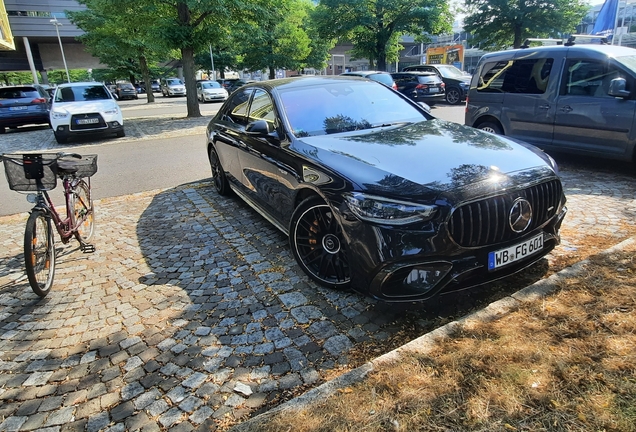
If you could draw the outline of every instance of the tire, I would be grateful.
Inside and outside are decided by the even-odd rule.
[[[3,126],[1,127],[0,128],[0,134],[5,134],[5,130],[6,130],[4,126]]]
[[[289,240],[294,257],[305,273],[313,280],[323,286],[340,290],[348,289],[350,285],[350,273],[348,261],[348,246],[343,234],[342,228],[336,219],[330,207],[321,198],[313,197],[305,200],[297,207],[291,218]]]
[[[63,144],[67,143],[68,139],[67,137],[61,135],[56,132],[54,132],[54,136],[57,143],[59,144]]]
[[[27,221],[25,232],[24,247],[25,267],[29,282],[34,293],[41,297],[45,297],[50,290],[53,282],[55,269],[55,252],[54,237],[51,225],[50,217],[47,217],[43,211],[35,210],[30,215]]]
[[[222,166],[219,159],[216,151],[213,146],[210,146],[209,155],[209,160],[211,168],[212,174],[212,179],[218,194],[222,196],[227,196],[231,194],[231,189],[228,181]]]
[[[71,197],[72,219],[72,223],[74,226],[84,217],[84,222],[78,227],[74,237],[80,242],[88,242],[94,234],[94,208],[88,185],[84,180],[81,180],[74,189]]]
[[[499,135],[503,135],[503,132],[501,128],[498,124],[491,122],[485,122],[480,124],[477,128],[484,131]]]
[[[460,103],[461,101],[461,94],[460,90],[454,87],[452,87],[446,91],[446,102],[451,105],[456,105]]]

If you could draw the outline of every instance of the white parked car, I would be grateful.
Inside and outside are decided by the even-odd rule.
[[[200,81],[196,83],[197,99],[202,102],[215,101],[225,101],[228,97],[228,92],[219,82],[215,81]]]
[[[50,121],[57,143],[65,143],[71,137],[88,134],[114,135],[121,137],[125,136],[122,112],[113,96],[106,86],[100,83],[91,82],[59,84],[55,92],[50,111]]]

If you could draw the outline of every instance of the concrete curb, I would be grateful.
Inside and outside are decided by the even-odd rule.
[[[229,432],[242,432],[250,430],[256,430],[258,424],[283,411],[298,410],[305,408],[311,404],[318,403],[326,399],[340,389],[360,382],[380,365],[401,360],[404,354],[413,352],[424,353],[430,352],[435,345],[436,341],[451,335],[460,327],[469,327],[477,323],[494,321],[512,312],[525,304],[547,296],[556,291],[558,286],[563,280],[579,275],[590,262],[586,259],[575,264],[516,292],[511,295],[490,304],[483,309],[449,323],[418,338],[365,364],[272,409],[231,428]],[[636,238],[630,238],[606,250],[598,254],[605,255],[620,251],[636,242]]]

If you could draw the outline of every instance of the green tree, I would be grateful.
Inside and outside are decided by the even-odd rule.
[[[481,41],[482,48],[489,49],[501,49],[510,47],[519,48],[526,38],[539,37],[557,37],[564,33],[571,33],[585,16],[588,9],[583,0],[465,0],[467,16],[464,20],[464,29],[475,36],[475,39]]]
[[[78,38],[86,45],[91,53],[116,72],[118,78],[124,77],[135,84],[136,76],[140,71],[146,88],[150,88],[151,77],[150,66],[158,60],[167,51],[165,46],[157,36],[152,27],[145,24],[157,18],[158,10],[151,1],[123,2],[116,0],[77,0],[86,6],[86,10],[68,13],[70,20],[86,33]],[[154,97],[152,92],[148,92],[148,103],[154,103]]]
[[[277,0],[279,1],[263,3],[258,15],[254,15],[250,21],[241,26],[236,38],[242,47],[242,66],[249,70],[269,69],[269,79],[275,78],[275,69],[285,69],[298,70],[305,66],[307,60],[312,52],[311,41],[306,27],[308,15],[313,6],[309,0]]]
[[[446,0],[351,0],[347,1],[337,0],[321,0],[314,15],[316,23],[322,37],[329,39],[350,41],[354,44],[358,56],[366,56],[371,62],[376,61],[378,70],[386,70],[387,52],[396,47],[396,35],[407,34],[418,36],[423,33],[438,34],[450,31],[452,18]]]

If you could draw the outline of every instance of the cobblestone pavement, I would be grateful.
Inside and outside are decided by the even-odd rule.
[[[37,430],[56,432],[70,430],[86,431],[163,430],[178,431],[223,429],[225,420],[255,412],[282,393],[316,386],[348,362],[348,354],[364,340],[382,341],[394,334],[401,317],[400,311],[356,294],[319,288],[305,277],[292,259],[285,237],[238,199],[216,196],[210,183],[205,181],[169,189],[97,201],[96,253],[84,255],[75,244],[59,245],[56,279],[49,295],[41,300],[31,292],[23,270],[22,248],[25,214],[1,217],[0,260],[0,431]],[[619,238],[625,235],[626,227],[636,224],[636,189],[632,172],[564,163],[563,176],[569,211],[565,222],[563,243],[551,255],[573,254],[587,233]]]

